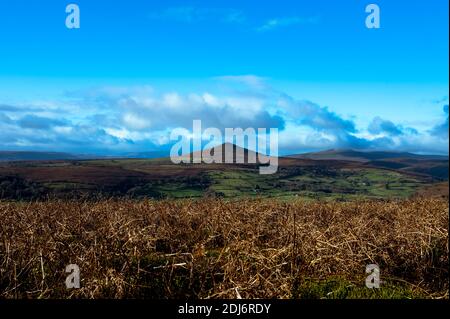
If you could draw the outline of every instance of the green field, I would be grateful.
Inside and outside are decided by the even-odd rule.
[[[128,160],[110,159],[111,160],[71,161],[59,163],[31,163],[11,164],[0,172],[1,197],[7,199],[27,199],[53,197],[62,197],[67,198],[85,196],[147,198],[197,198],[210,197],[233,198],[251,198],[255,197],[272,198],[283,200],[301,199],[308,200],[339,200],[407,198],[416,193],[425,187],[441,181],[424,175],[410,173],[399,170],[369,167],[355,163],[349,165],[338,162],[323,164],[319,161],[312,164],[297,162],[281,165],[277,173],[272,175],[260,175],[258,167],[249,165],[220,165],[188,164],[176,165],[164,160],[155,160],[133,159]]]
[[[313,171],[305,171],[297,175],[276,174],[269,176],[264,176],[254,172],[241,171],[209,172],[212,184],[209,188],[215,192],[221,194],[225,197],[248,196],[279,197],[289,198],[289,197],[337,199],[368,198],[403,198],[412,195],[424,183],[414,178],[395,172],[376,169],[363,169],[361,170],[341,170],[329,171],[320,175]]]

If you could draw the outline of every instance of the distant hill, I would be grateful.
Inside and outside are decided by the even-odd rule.
[[[374,154],[350,153],[358,160],[350,160],[347,152],[347,160],[335,160],[329,156],[323,160],[279,157],[277,173],[270,175],[261,175],[259,169],[263,164],[253,164],[249,160],[256,156],[259,161],[266,156],[231,144],[222,144],[209,150],[211,155],[221,150],[223,163],[226,146],[235,153],[242,153],[232,159],[239,165],[223,164],[174,164],[166,157],[157,160],[113,157],[88,160],[77,155],[61,153],[13,152],[0,152],[0,199],[39,199],[51,196],[62,198],[130,197],[135,198],[198,198],[207,196],[233,198],[241,196],[260,196],[278,198],[302,198],[309,199],[326,198],[344,200],[356,198],[392,198],[412,196],[425,186],[429,187],[424,194],[445,194],[448,177],[448,159],[443,160],[438,157],[407,156],[402,158],[388,154],[380,159],[368,160],[379,156],[369,156]],[[190,159],[199,153],[186,155]],[[442,185],[437,188],[431,187],[436,183]]]
[[[236,163],[249,164],[253,164],[261,162],[261,161],[267,163],[269,156],[249,150],[250,149],[240,147],[234,144],[229,143],[225,143],[203,151],[203,152],[208,153],[213,156],[219,152],[221,153],[221,162],[226,163],[225,159],[226,159],[226,150],[232,150],[228,156],[232,156],[232,163]],[[195,152],[178,157],[178,158],[183,160],[192,162],[194,157],[202,158],[202,150]]]
[[[403,159],[428,160],[448,160],[448,156],[434,155],[422,155],[405,152],[372,151],[359,151],[348,149],[332,149],[330,150],[301,154],[287,156],[293,158],[307,159],[318,160],[342,160],[364,162],[376,161],[400,158]]]
[[[81,159],[83,157],[67,153],[57,152],[43,152],[21,151],[0,151],[0,162],[21,161],[29,161],[52,160],[72,160]]]
[[[49,152],[27,151],[0,151],[0,162],[34,161],[44,161],[65,160],[110,159],[149,159],[158,158],[166,156],[167,152],[132,152],[124,153],[119,155],[111,156],[106,156],[86,154],[76,154],[60,152]]]
[[[401,171],[421,174],[431,176],[443,180],[448,180],[449,170],[449,160],[448,156],[434,155],[423,155],[404,152],[371,151],[341,150],[333,150],[335,149],[321,152],[309,153],[288,156],[291,158],[302,159],[307,159],[319,161],[331,160],[338,161],[346,161],[357,162],[363,165],[367,166]]]
[[[167,157],[167,154],[169,154],[169,151],[153,151],[148,152],[129,152],[121,154],[117,156],[115,156],[115,158],[119,158],[144,159],[149,159],[162,158]],[[110,155],[108,158],[112,158]]]

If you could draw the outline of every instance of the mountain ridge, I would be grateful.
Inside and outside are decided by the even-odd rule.
[[[298,154],[292,154],[284,156],[277,156],[280,157],[294,159],[321,160],[336,160],[366,162],[387,160],[392,161],[397,159],[408,160],[447,160],[448,162],[449,157],[445,155],[425,155],[406,152],[384,151],[363,151],[351,149],[329,149],[323,151]],[[112,156],[81,154],[62,152],[36,151],[0,151],[0,162],[28,161],[55,160],[71,160],[121,158],[131,159],[160,158],[164,157],[162,152],[130,152]],[[265,158],[270,156],[254,151],[247,148],[243,148],[231,143],[223,143],[209,149],[211,155],[220,147],[222,147],[223,155],[227,144],[233,146],[234,154],[238,150],[244,153],[244,161],[250,155]],[[196,151],[178,157],[185,158],[189,157],[191,158],[195,155],[200,155],[202,151]],[[234,161],[237,159],[234,155]],[[209,150],[203,150],[204,152]]]
[[[368,162],[378,160],[406,159],[443,160],[448,160],[448,156],[442,155],[425,155],[406,152],[386,151],[363,151],[351,149],[330,149],[323,151],[289,155],[286,157],[292,158],[322,160],[347,160],[363,162]]]

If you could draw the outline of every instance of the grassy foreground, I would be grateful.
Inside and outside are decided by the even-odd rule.
[[[152,201],[108,200],[93,202],[55,201],[24,203],[0,202],[0,298],[235,298],[240,295],[244,298],[448,298],[448,199],[418,198],[386,201],[366,200],[347,202],[294,201],[282,202],[259,199],[227,201],[217,199]],[[381,271],[381,289],[366,289],[365,284],[365,266],[374,263],[378,264]],[[81,269],[81,288],[68,290],[65,286],[65,266],[76,263]]]

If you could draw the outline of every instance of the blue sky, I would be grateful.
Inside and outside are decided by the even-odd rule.
[[[3,0],[0,7],[0,150],[45,150],[117,154],[123,152],[143,152],[167,149],[170,130],[177,127],[191,128],[193,119],[201,119],[208,125],[219,127],[278,127],[280,131],[280,154],[333,148],[391,149],[425,153],[448,154],[448,1],[361,0],[328,1],[139,1],[73,0],[81,9],[81,29],[69,30],[65,25],[67,1]],[[370,3],[377,3],[381,10],[381,29],[367,29],[365,6]]]

